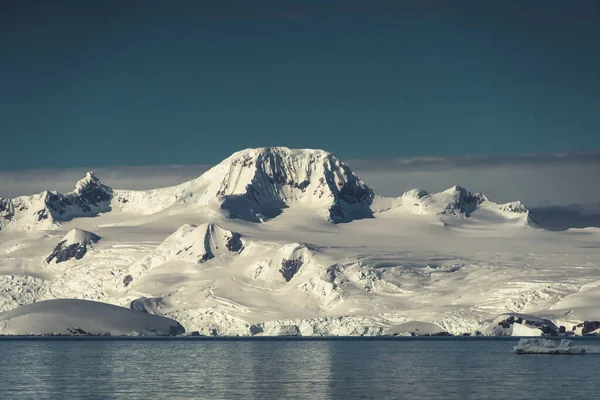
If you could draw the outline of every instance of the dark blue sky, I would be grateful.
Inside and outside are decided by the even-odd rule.
[[[600,149],[600,2],[596,0],[455,1],[441,0],[390,1],[132,1],[45,1],[5,0],[0,7],[0,170],[55,167],[213,163],[245,147],[274,146],[325,148],[344,158],[435,155],[502,154]]]

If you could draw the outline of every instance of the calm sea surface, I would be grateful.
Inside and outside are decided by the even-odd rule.
[[[432,338],[395,340],[202,340],[29,339],[0,339],[0,399],[293,399],[528,399],[596,398],[600,392],[600,355],[568,356],[518,356],[511,353],[516,340],[495,340]],[[577,340],[578,344],[600,345],[600,340]]]

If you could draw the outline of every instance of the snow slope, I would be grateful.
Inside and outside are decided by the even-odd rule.
[[[182,326],[172,319],[141,313],[124,308],[102,303],[83,300],[65,299],[38,302],[24,306],[11,311],[0,313],[0,335],[159,335],[164,336],[181,334],[185,332]]]
[[[324,151],[265,148],[239,151],[196,179],[177,186],[145,191],[107,189],[91,172],[71,193],[20,197],[0,202],[0,288],[0,311],[55,298],[87,299],[128,307],[137,312],[165,316],[180,322],[187,330],[209,335],[355,335],[467,333],[504,334],[539,334],[539,329],[517,321],[525,315],[525,320],[548,319],[555,328],[577,333],[593,332],[600,315],[596,305],[600,276],[600,231],[591,229],[548,232],[537,228],[534,218],[522,203],[496,204],[482,195],[456,186],[435,195],[416,188],[395,199],[378,196],[337,157]],[[37,209],[49,217],[38,221]],[[61,201],[48,201],[48,196]]]

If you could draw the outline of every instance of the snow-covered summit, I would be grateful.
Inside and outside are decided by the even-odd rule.
[[[234,154],[223,162],[228,170],[220,182],[216,195],[242,197],[250,203],[254,203],[269,214],[273,214],[294,203],[303,203],[324,210],[328,218],[335,222],[347,221],[370,214],[369,206],[373,196],[372,190],[342,162],[334,154],[319,150],[292,150],[282,147],[272,148],[249,149]]]
[[[54,249],[52,253],[46,258],[46,262],[50,263],[53,261],[59,263],[73,259],[79,260],[86,254],[87,248],[100,240],[99,236],[91,232],[79,229],[72,229],[67,233]]]
[[[91,244],[95,243],[100,240],[99,236],[91,232],[84,230],[75,228],[71,230],[64,236],[62,241],[67,245],[78,244]]]
[[[276,217],[284,209],[294,205],[301,205],[309,208],[333,222],[344,222],[373,215],[370,206],[374,196],[373,191],[335,155],[321,150],[293,150],[283,147],[248,149],[237,152],[230,156],[198,178],[174,187],[145,191],[118,191],[112,208],[140,212],[146,214],[158,212],[170,207],[207,206],[217,210],[230,218],[236,218],[257,222]]]
[[[166,258],[176,257],[181,260],[197,263],[201,263],[211,259],[217,256],[229,253],[239,253],[244,247],[240,234],[221,228],[218,224],[212,223],[208,223],[197,226],[191,225],[184,225],[167,238],[159,247],[158,251],[164,250]]]

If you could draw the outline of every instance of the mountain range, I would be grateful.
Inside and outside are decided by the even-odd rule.
[[[175,320],[187,331],[207,335],[359,335],[507,333],[514,330],[493,327],[518,324],[528,327],[514,331],[548,333],[530,321],[548,320],[563,332],[582,333],[583,324],[600,319],[594,304],[600,292],[600,281],[597,268],[599,229],[592,228],[550,232],[540,228],[533,214],[519,201],[499,205],[481,194],[455,185],[437,194],[414,188],[399,197],[381,197],[335,155],[321,150],[296,150],[280,147],[240,150],[195,179],[175,186],[142,191],[114,189],[107,186],[91,171],[68,193],[49,192],[0,200],[0,312],[0,333],[23,332],[22,312],[16,329],[13,309],[46,300],[75,299],[107,303]],[[51,332],[39,331],[40,322],[31,328],[31,334],[75,332],[72,319],[64,318],[66,326]]]

